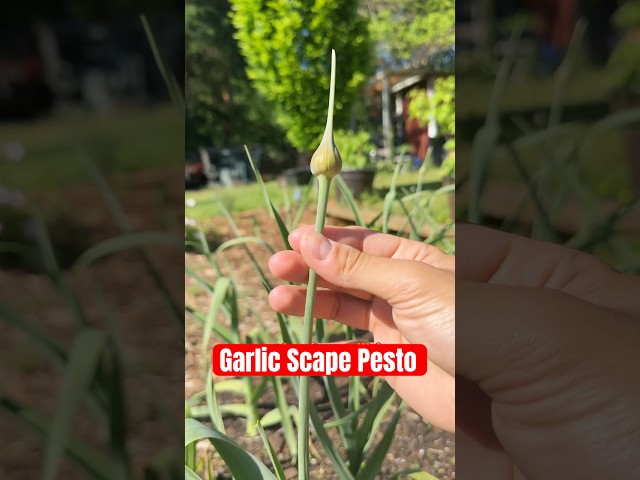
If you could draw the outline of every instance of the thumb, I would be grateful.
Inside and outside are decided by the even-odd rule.
[[[315,231],[304,233],[300,241],[300,251],[306,263],[321,277],[339,288],[360,290],[380,298],[390,303],[399,302],[400,296],[409,297],[415,294],[416,284],[415,280],[416,275],[427,276],[433,267],[414,261],[372,256],[348,245],[330,240]]]

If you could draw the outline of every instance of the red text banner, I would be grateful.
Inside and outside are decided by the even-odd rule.
[[[427,370],[427,348],[423,345],[359,343],[347,344],[218,344],[213,347],[212,356],[212,365],[213,373],[218,376],[423,376]]]

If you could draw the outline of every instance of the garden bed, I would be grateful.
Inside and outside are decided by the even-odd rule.
[[[413,468],[431,473],[441,480],[455,479],[455,448],[454,435],[434,428],[425,422],[411,409],[405,408],[402,413],[391,445],[378,478],[383,479],[392,478],[392,474]],[[268,303],[267,295],[242,246],[237,246],[226,250],[226,259],[219,259],[225,275],[231,275],[238,285],[240,301],[240,330],[243,335],[262,324],[274,335],[279,335],[279,327],[275,316]],[[201,353],[202,330],[199,323],[187,316],[185,345],[186,349],[185,396],[189,398],[205,388],[206,363]],[[283,249],[282,240],[266,210],[255,210],[233,215],[241,235],[259,236],[277,250]],[[246,433],[246,419],[235,416],[224,416],[224,423],[227,435],[269,465],[260,436],[250,438]],[[311,447],[311,478],[330,480],[339,478],[317,439]],[[289,477],[294,479],[296,474],[281,426],[277,426],[266,431]],[[208,233],[210,241],[217,243],[236,237],[224,216],[199,221],[199,226]],[[202,313],[208,312],[210,297],[191,276],[185,276],[185,302]],[[186,253],[185,264],[212,284],[216,281],[215,271],[204,256],[194,253]],[[218,480],[231,479],[222,460],[216,457],[209,442],[200,442],[199,455],[212,459],[211,468]],[[311,382],[312,395],[323,419],[327,420],[332,413],[320,379]],[[280,283],[268,273],[267,262],[271,254],[265,247],[252,247],[251,251],[274,285]],[[258,403],[260,416],[275,406],[272,390],[268,387]],[[219,403],[236,403],[244,401],[241,396],[225,392],[219,395]],[[288,405],[295,405],[297,400],[291,384],[283,382]],[[301,223],[314,223],[314,209],[308,209],[303,214]],[[336,445],[341,444],[336,429],[328,429]],[[334,225],[348,225],[347,221],[331,218],[327,222]],[[376,434],[381,437],[385,425]],[[385,421],[389,422],[390,410]]]

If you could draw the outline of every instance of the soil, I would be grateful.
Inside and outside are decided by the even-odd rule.
[[[125,422],[126,449],[134,479],[147,478],[144,468],[171,449],[180,462],[183,446],[183,344],[180,318],[170,315],[152,279],[137,255],[130,251],[114,254],[79,272],[68,268],[82,251],[99,242],[122,234],[95,186],[87,185],[48,195],[42,194],[27,200],[39,205],[48,226],[56,256],[63,254],[68,261],[61,264],[60,278],[77,299],[87,325],[108,333],[124,359],[122,370],[125,409],[117,416]],[[0,398],[0,429],[3,433],[3,447],[0,451],[0,477],[15,480],[30,480],[41,477],[47,442],[43,435],[9,410],[9,402],[14,402],[18,407],[38,412],[46,422],[56,418],[65,373],[41,347],[7,319],[5,308],[9,308],[63,348],[68,353],[80,330],[72,308],[50,277],[29,266],[3,265],[0,269],[0,307],[0,336],[4,341],[0,354],[0,376],[2,383]],[[110,179],[116,195],[136,231],[164,231],[175,235],[180,243],[183,227],[183,191],[174,168]],[[109,422],[99,418],[86,402],[82,402],[74,417],[71,434],[84,445],[93,447],[109,455]],[[180,310],[182,305],[183,252],[178,248],[157,247],[145,249],[162,279],[179,279],[168,286]],[[64,457],[58,477],[71,480],[92,478],[78,464]],[[67,239],[77,235],[70,248]]]
[[[411,469],[428,472],[442,480],[455,479],[455,442],[453,434],[434,428],[409,408],[404,408],[378,478],[382,479],[398,478],[394,475]],[[267,295],[243,247],[237,245],[216,256],[224,274],[234,279],[239,289],[240,331],[245,335],[262,323],[273,336],[280,337],[276,318],[268,303]],[[186,320],[185,395],[187,399],[204,389],[204,372],[207,366],[201,355],[201,325],[189,316]],[[240,235],[260,236],[276,250],[283,249],[283,243],[274,221],[265,210],[233,214]],[[224,419],[226,434],[270,466],[260,437],[248,437],[245,418],[227,415]],[[338,479],[330,461],[325,455],[320,442],[312,436],[310,478],[328,480]],[[297,474],[281,426],[268,430],[269,438],[282,463],[288,478],[296,478]],[[213,247],[236,236],[225,218],[214,218],[200,223]],[[203,314],[209,310],[209,295],[188,274],[185,278],[185,303]],[[198,449],[200,457],[210,459],[210,469],[218,480],[232,479],[222,461],[208,442],[200,442]],[[213,284],[216,280],[216,272],[204,256],[194,253],[186,253],[185,263]],[[332,419],[332,413],[320,379],[313,379],[311,393],[324,420]],[[281,283],[268,272],[267,261],[271,254],[265,247],[252,247],[251,251],[273,285]],[[261,416],[274,407],[272,391],[268,387],[259,404]],[[219,403],[243,403],[243,397],[224,392],[219,398]],[[284,383],[288,404],[295,405],[297,401],[291,385]],[[329,429],[329,434],[344,456],[337,429]],[[376,435],[380,438],[395,406],[391,408]],[[314,223],[314,212],[306,211],[301,223]],[[345,226],[346,222],[328,219],[328,224]],[[217,321],[226,322],[221,313]]]

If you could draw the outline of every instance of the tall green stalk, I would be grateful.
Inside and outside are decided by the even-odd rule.
[[[315,232],[322,233],[324,228],[329,191],[332,178],[340,172],[342,165],[341,157],[335,145],[333,134],[333,115],[335,91],[335,80],[336,60],[335,51],[332,49],[330,93],[327,120],[324,135],[318,148],[311,159],[311,171],[318,178],[319,190],[315,227]],[[309,376],[301,376],[299,392],[298,453],[298,480],[308,480],[309,476],[308,468],[309,462]],[[315,301],[316,285],[316,273],[310,268],[305,307],[305,312],[303,324],[303,344],[310,344],[313,337],[313,310]]]

